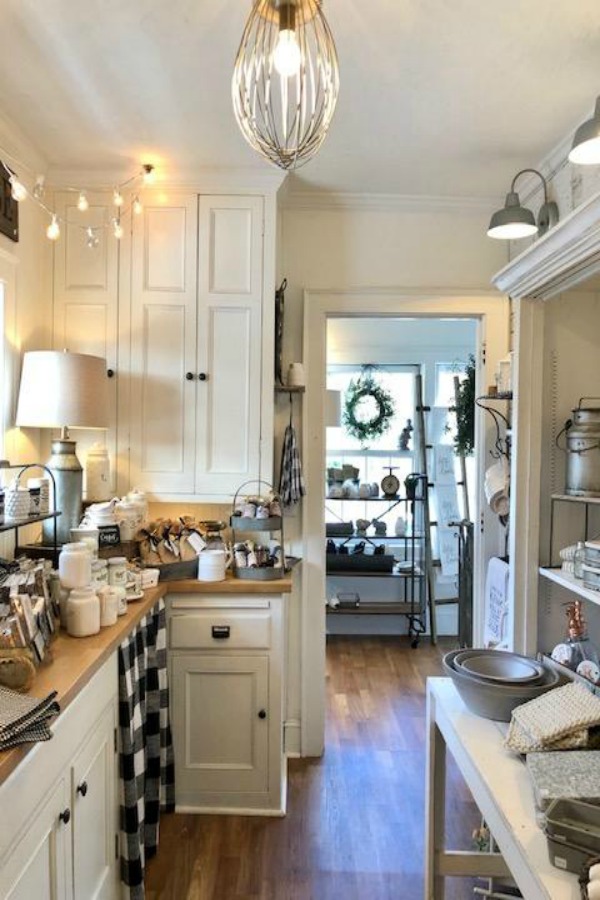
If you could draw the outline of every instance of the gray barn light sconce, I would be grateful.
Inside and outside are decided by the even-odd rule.
[[[557,203],[548,200],[547,184],[545,179],[539,171],[529,168],[518,171],[512,180],[510,192],[506,195],[505,206],[492,215],[487,233],[489,237],[508,240],[521,238],[537,234],[542,235],[557,223],[559,218]],[[526,173],[536,174],[542,181],[544,192],[544,202],[539,211],[537,221],[533,213],[530,209],[521,206],[519,196],[515,189],[517,178]]]
[[[570,162],[582,165],[595,165],[600,164],[600,96],[596,101],[594,115],[579,126],[575,133],[572,146],[568,158]]]

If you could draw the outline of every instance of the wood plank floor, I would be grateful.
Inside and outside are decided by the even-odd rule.
[[[146,883],[148,900],[421,900],[423,895],[425,740],[425,679],[441,673],[440,654],[449,647],[431,648],[426,641],[415,651],[404,638],[330,637],[327,649],[327,687],[328,709],[325,757],[321,759],[289,760],[288,815],[282,819],[251,817],[172,815],[161,818],[160,851],[148,867]],[[447,810],[449,847],[470,848],[472,830],[479,825],[479,815],[457,773],[451,767]],[[464,900],[472,896],[472,881],[448,879],[447,900]]]

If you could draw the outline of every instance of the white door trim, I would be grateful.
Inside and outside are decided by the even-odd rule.
[[[325,704],[325,586],[324,557],[325,528],[323,518],[324,450],[323,394],[326,368],[326,318],[336,316],[405,316],[478,318],[480,322],[479,339],[486,342],[487,356],[486,371],[478,367],[478,391],[483,393],[497,360],[507,353],[509,334],[509,300],[496,292],[384,289],[365,289],[344,290],[308,290],[304,292],[304,359],[307,381],[303,413],[303,461],[307,492],[303,505],[303,562],[301,628],[301,716],[302,722],[301,751],[303,756],[317,756],[322,754],[324,746]],[[475,528],[475,590],[482,590],[484,573],[478,560],[483,559],[481,529]],[[482,414],[478,418],[478,428],[487,445],[492,439],[491,427]],[[481,453],[478,483],[482,485],[486,453]],[[475,619],[475,634],[481,633],[481,616]],[[487,521],[484,504],[478,503]],[[488,535],[498,530],[489,528]],[[498,546],[493,552],[503,552]]]

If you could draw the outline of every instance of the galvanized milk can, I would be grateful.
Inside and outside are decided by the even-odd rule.
[[[566,434],[566,479],[565,493],[574,496],[600,496],[600,406],[582,406],[583,401],[597,401],[600,405],[600,397],[581,397],[577,408],[573,410],[573,418],[567,421],[556,439],[557,445],[562,432]]]

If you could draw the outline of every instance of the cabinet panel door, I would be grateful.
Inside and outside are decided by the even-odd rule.
[[[54,348],[104,357],[107,361],[107,367],[118,374],[118,266],[119,242],[114,238],[110,229],[104,227],[114,213],[108,194],[89,195],[90,209],[84,214],[77,209],[77,193],[59,194],[57,210],[66,221],[61,238],[55,245],[54,294]],[[111,492],[116,490],[117,432],[117,376],[109,381],[110,424],[107,432],[78,430],[76,434],[78,456],[85,469],[85,456],[92,443],[99,441],[106,442],[111,463]],[[87,246],[87,233],[82,223],[97,227],[98,246],[92,248]]]
[[[258,477],[260,462],[261,330],[263,236],[263,200],[255,197],[201,197],[199,203],[199,370],[207,373],[207,379],[198,383],[198,438],[197,493],[208,494],[233,493],[242,481]]]
[[[131,482],[140,488],[157,492],[190,493],[194,492],[196,363],[197,208],[195,195],[164,197],[157,195],[156,200],[149,199],[134,225],[132,263],[132,325],[130,421],[131,427]],[[187,372],[194,378],[186,379]]]
[[[74,896],[96,900],[106,900],[115,896],[117,876],[116,872],[115,839],[117,833],[117,806],[114,739],[115,711],[111,704],[73,762],[71,770],[71,806],[73,813],[73,854]]]
[[[65,779],[60,779],[46,800],[37,811],[26,832],[0,869],[0,896],[5,900],[61,900],[71,897],[70,854],[71,824],[64,825],[59,819],[59,815],[68,805],[68,793]]]
[[[204,657],[198,654],[172,654],[172,702],[176,773],[176,799],[206,792],[258,792],[268,790],[268,737],[269,733],[268,686],[268,656],[242,657],[224,654]]]

